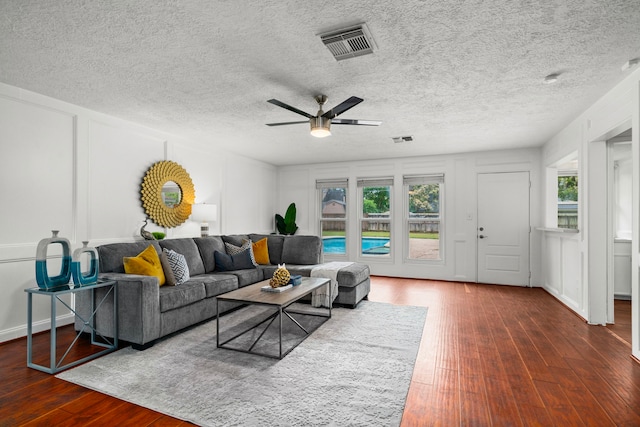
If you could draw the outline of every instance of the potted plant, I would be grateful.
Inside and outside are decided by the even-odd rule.
[[[293,235],[297,231],[298,227],[295,222],[296,216],[296,208],[295,203],[291,203],[288,208],[283,218],[280,214],[275,214],[275,218],[276,224],[277,229],[280,234],[289,235]]]

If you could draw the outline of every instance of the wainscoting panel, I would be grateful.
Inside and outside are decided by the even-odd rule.
[[[580,235],[575,233],[567,233],[547,231],[542,231],[544,235],[542,244],[544,260],[544,288],[550,293],[572,309],[578,314],[586,319],[587,313],[582,274],[582,254],[580,248]]]
[[[0,176],[4,184],[3,199],[3,219],[0,223],[1,246],[16,244],[36,244],[41,238],[50,237],[52,229],[60,230],[60,235],[72,239],[74,238],[74,146],[75,142],[74,129],[75,119],[74,115],[10,97],[0,96],[0,141],[2,141],[2,153],[0,157]],[[0,258],[13,257],[11,250],[7,251],[2,250],[0,254]]]
[[[44,105],[39,105],[13,96],[0,94],[0,138],[2,142],[0,158],[0,178],[4,185],[0,231],[0,287],[2,294],[0,301],[0,342],[22,336],[26,333],[26,306],[27,296],[23,289],[35,286],[35,256],[37,243],[44,238],[51,237],[51,230],[60,230],[60,235],[74,241],[76,229],[74,220],[76,197],[74,158],[76,116],[72,114]],[[54,245],[47,254],[53,257],[50,266],[52,271],[60,266],[55,257],[60,245]],[[39,301],[34,311],[34,319],[46,318]],[[59,315],[65,312],[61,307]]]
[[[0,324],[2,328],[0,332],[0,342],[18,338],[26,335],[26,322],[27,294],[24,289],[37,286],[35,279],[35,261],[29,259],[23,261],[0,263],[0,276],[2,280],[0,284],[3,295],[0,299]],[[39,332],[50,328],[50,299],[46,297],[33,296],[33,310],[34,332]],[[60,325],[68,323],[71,318],[69,310],[58,302],[56,308],[58,322]],[[51,271],[59,271],[60,263],[58,259],[51,259],[49,265]],[[70,303],[70,296],[65,296],[65,300]]]
[[[89,135],[90,155],[88,207],[89,219],[89,236],[79,236],[80,239],[99,240],[116,237],[129,238],[136,237],[146,215],[140,201],[140,185],[146,172],[155,162],[165,160],[164,156],[165,148],[163,139],[124,127],[91,120],[89,126]],[[160,228],[150,225],[149,232]]]

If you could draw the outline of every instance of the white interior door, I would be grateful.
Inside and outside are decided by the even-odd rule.
[[[529,197],[530,189],[529,172],[512,172],[508,173],[486,173],[478,174],[478,228],[477,232],[478,274],[478,283],[484,283],[528,286],[530,277],[529,268],[529,240],[530,236]]]

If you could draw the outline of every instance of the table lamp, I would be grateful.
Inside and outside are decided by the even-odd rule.
[[[217,221],[217,206],[213,204],[198,203],[192,205],[192,210],[191,219],[195,221],[199,221],[201,224],[201,237],[207,237],[209,234],[209,225],[207,221]]]

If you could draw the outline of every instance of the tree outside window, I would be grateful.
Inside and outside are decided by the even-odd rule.
[[[360,237],[360,254],[363,256],[390,256],[391,250],[391,191],[393,183],[393,178],[374,178],[370,179],[358,179],[358,186],[361,190]]]
[[[574,174],[570,175],[561,175],[559,172],[558,179],[558,228],[562,228],[577,229],[578,225],[578,176]]]
[[[408,176],[404,178],[406,199],[408,204],[408,213],[406,229],[406,246],[408,250],[407,258],[411,260],[441,260],[441,208],[442,186],[444,178],[442,175],[426,175],[424,176]]]

